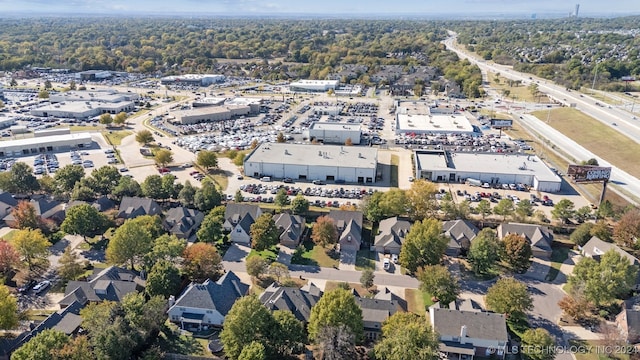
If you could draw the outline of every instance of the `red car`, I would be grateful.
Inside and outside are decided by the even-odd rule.
[[[160,174],[169,173],[170,171],[170,169],[166,168],[159,168],[158,170]]]

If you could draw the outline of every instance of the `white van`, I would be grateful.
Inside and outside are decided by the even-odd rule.
[[[262,177],[261,180],[261,181],[266,182],[271,182],[271,177],[265,176],[266,177]]]

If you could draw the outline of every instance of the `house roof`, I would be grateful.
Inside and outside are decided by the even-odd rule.
[[[275,216],[274,219],[275,225],[282,231],[280,236],[280,240],[283,241],[297,242],[300,238],[305,228],[305,219],[298,215],[293,215],[285,213],[282,213]]]
[[[355,242],[360,243],[362,234],[362,226],[363,216],[362,212],[356,211],[330,210],[329,217],[333,220],[337,227],[339,232],[339,240],[346,239],[351,235],[351,239],[357,241]]]
[[[397,217],[394,217],[382,220],[379,222],[379,232],[375,239],[375,246],[380,247],[388,247],[394,245],[401,246],[407,233],[409,232],[411,225],[409,221],[400,219]]]
[[[356,296],[356,302],[362,310],[362,317],[364,322],[375,323],[382,323],[392,315],[402,309],[396,301],[366,298]]]
[[[107,300],[120,302],[123,297],[130,293],[143,290],[146,284],[135,272],[125,269],[112,266],[105,269],[101,269],[86,281],[69,281],[65,290],[65,297],[58,303],[62,305],[68,305],[76,301],[85,305],[87,301],[95,302]]]
[[[623,257],[628,259],[632,265],[637,265],[640,263],[638,259],[624,250],[619,247],[615,244],[606,242],[595,236],[593,236],[586,244],[582,246],[582,251],[586,256],[591,257],[597,260],[609,250],[613,250],[620,254]]]
[[[66,204],[52,199],[48,199],[44,197],[36,197],[38,198],[33,198],[28,202],[35,208],[36,215],[40,216],[45,219],[48,219],[54,217],[64,218]],[[10,213],[2,220],[9,221],[13,221],[14,219],[13,215]]]
[[[115,207],[115,202],[107,197],[106,196],[102,196],[98,198],[92,203],[92,206],[101,212],[111,209]]]
[[[429,309],[433,327],[438,334],[446,336],[459,337],[461,332],[462,326],[466,326],[467,337],[471,338],[506,342],[508,338],[505,315],[488,312],[464,311],[448,309],[432,308]]]
[[[445,221],[443,224],[443,230],[444,234],[448,236],[449,240],[449,248],[461,248],[462,244],[466,239],[469,243],[475,238],[479,231],[477,227],[469,221],[465,220],[453,220],[451,221]]]
[[[503,223],[498,228],[498,237],[502,239],[509,234],[516,234],[525,237],[530,243],[532,248],[534,249],[551,252],[551,244],[553,240],[553,235],[547,227],[532,224],[512,223]]]
[[[633,330],[636,336],[640,331],[640,297],[636,296],[631,298],[624,301],[624,308],[622,311],[626,312],[626,319],[627,327],[629,331]]]
[[[132,218],[143,215],[157,215],[161,213],[161,209],[159,205],[153,200],[148,198],[134,197],[123,197],[120,204],[119,209],[118,217],[123,218]]]
[[[233,226],[239,225],[246,233],[250,233],[250,227],[261,214],[261,210],[257,205],[245,204],[237,204],[233,203],[231,204],[227,204],[225,210],[225,219]]]
[[[200,212],[200,211],[183,207],[177,207],[171,209],[167,212],[163,223],[166,230],[173,234],[180,235],[189,235],[193,230],[198,228],[204,218],[204,213]]]
[[[183,292],[172,307],[179,307],[205,309],[215,309],[225,317],[237,299],[245,295],[249,289],[249,285],[242,283],[235,273],[228,271],[219,280],[215,282],[209,279],[202,284],[194,283],[190,284]]]
[[[10,207],[14,207],[17,206],[18,200],[15,199],[11,193],[6,192],[2,192],[1,194],[0,192],[0,206],[4,207],[6,206]]]
[[[322,291],[313,285],[316,289],[309,291],[292,287],[281,287],[273,283],[261,294],[260,299],[263,305],[272,310],[284,310],[292,312],[297,319],[304,322],[308,322],[311,312],[311,308],[315,305],[322,295]]]

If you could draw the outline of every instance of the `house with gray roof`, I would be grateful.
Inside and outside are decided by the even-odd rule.
[[[119,302],[129,293],[145,291],[146,283],[136,272],[126,269],[113,266],[103,269],[95,269],[94,275],[90,276],[86,281],[69,281],[65,290],[65,295],[59,302],[60,307],[64,308],[75,302],[79,302],[83,306],[90,302],[112,301]]]
[[[553,241],[553,234],[548,227],[533,224],[513,223],[504,223],[499,225],[497,229],[498,238],[502,240],[509,234],[516,234],[522,236],[530,243],[533,255],[533,256],[541,258],[550,258],[552,252],[551,245]]]
[[[280,310],[285,310],[290,312],[300,321],[307,323],[311,313],[311,309],[318,301],[323,294],[319,288],[312,283],[310,283],[299,289],[295,287],[282,287],[273,282],[260,296],[261,303],[271,311]]]
[[[209,279],[202,283],[191,283],[182,293],[175,302],[171,299],[170,300],[168,313],[170,321],[179,324],[182,329],[201,329],[213,326],[223,326],[224,319],[237,299],[246,295],[249,289],[249,285],[242,282],[234,272],[230,271],[224,274],[218,281],[213,281]]]
[[[9,215],[15,206],[17,206],[18,202],[13,196],[13,195],[7,192],[4,192],[0,193],[0,218],[4,219],[7,215]]]
[[[51,220],[58,224],[58,225],[64,221],[66,214],[65,210],[67,205],[65,203],[49,198],[42,196],[34,196],[29,202],[35,210],[36,215],[43,219]],[[13,215],[9,212],[3,219],[8,225],[13,227],[15,223]]]
[[[636,344],[640,342],[640,297],[634,297],[624,301],[624,303],[621,312],[616,316],[615,323],[622,336],[625,341],[630,344]]]
[[[223,226],[224,229],[230,233],[230,241],[249,245],[251,243],[250,234],[250,227],[262,213],[261,209],[257,205],[245,204],[239,204],[231,203],[226,205],[225,212],[225,220]]]
[[[587,243],[579,248],[583,256],[591,258],[599,262],[604,254],[609,251],[615,251],[622,257],[628,259],[631,265],[638,267],[640,266],[640,261],[635,257],[613,243],[609,243],[602,240],[595,236],[593,236]],[[636,279],[636,283],[632,290],[636,291],[640,290],[640,272],[639,272]]]
[[[373,247],[376,252],[387,254],[399,254],[406,235],[408,234],[411,224],[408,220],[399,218],[398,216],[386,219],[380,221],[378,229],[378,233],[375,238]]]
[[[443,233],[449,240],[446,252],[447,256],[458,256],[461,254],[465,254],[469,249],[472,241],[477,235],[479,231],[477,227],[472,223],[466,220],[453,220],[443,222]]]
[[[364,330],[364,334],[365,338],[374,341],[381,335],[381,328],[384,321],[397,312],[404,310],[396,300],[386,300],[374,298],[368,298],[356,296],[355,298],[356,302],[362,311]]]
[[[118,218],[131,219],[139,216],[148,215],[160,215],[162,212],[162,210],[158,203],[153,200],[148,198],[134,197],[123,197],[119,207]]]
[[[181,239],[188,239],[195,234],[203,220],[205,215],[200,211],[183,207],[176,207],[167,211],[163,222],[163,227],[171,234],[175,235]]]
[[[362,238],[362,230],[363,216],[362,212],[358,211],[331,210],[328,216],[333,220],[338,232],[338,243],[341,251],[345,250],[354,252],[360,249]]]
[[[430,322],[434,330],[438,333],[440,342],[440,351],[452,358],[464,358],[472,360],[474,356],[487,357],[494,357],[504,359],[509,338],[508,336],[505,315],[489,312],[467,311],[429,307]]]
[[[116,205],[114,201],[105,196],[101,196],[94,201],[90,203],[81,200],[69,201],[67,209],[77,205],[85,204],[89,204],[93,207],[100,212],[103,212],[112,209]]]
[[[277,215],[273,218],[276,226],[280,231],[280,244],[289,247],[294,248],[299,245],[306,228],[306,222],[304,218],[298,215],[293,215],[285,213],[282,213]]]

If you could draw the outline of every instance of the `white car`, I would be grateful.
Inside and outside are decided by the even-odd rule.
[[[383,263],[383,269],[389,271],[391,266],[391,262],[389,258],[384,258]]]
[[[35,285],[33,289],[34,293],[38,294],[47,289],[51,284],[51,282],[47,280],[45,280]]]

